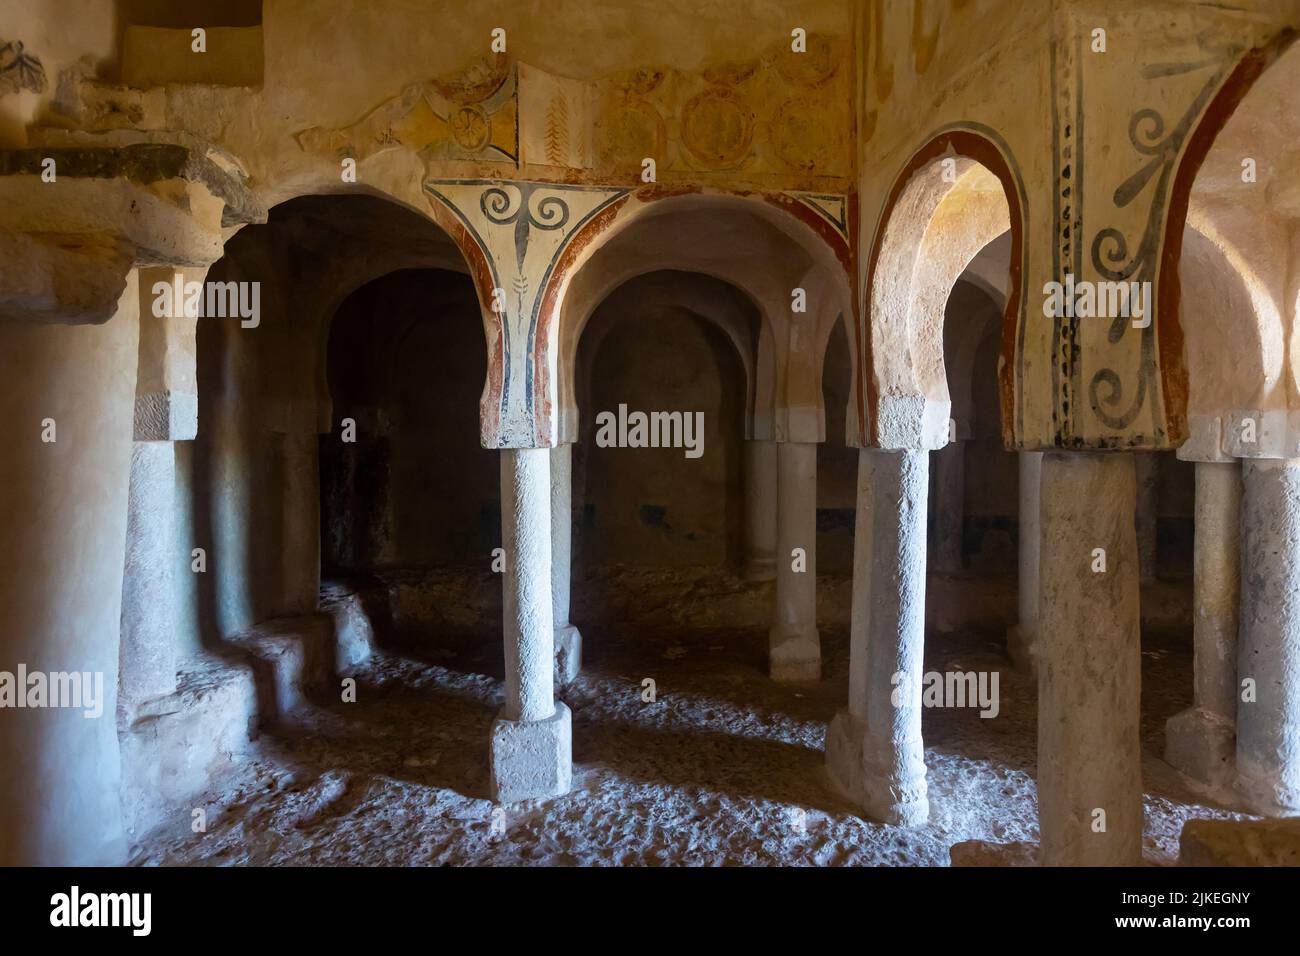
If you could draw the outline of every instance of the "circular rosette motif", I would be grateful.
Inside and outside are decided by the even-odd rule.
[[[459,147],[470,152],[475,152],[483,148],[489,141],[491,130],[490,118],[481,107],[476,105],[464,105],[455,110],[451,117],[450,126],[453,137]]]
[[[698,94],[689,101],[684,109],[681,130],[683,143],[695,158],[706,165],[720,167],[736,165],[748,155],[753,140],[754,114],[734,92],[721,88],[711,88]]]

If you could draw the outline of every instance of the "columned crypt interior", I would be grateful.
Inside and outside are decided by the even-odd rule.
[[[4,864],[1273,865],[1300,860],[1300,687],[1300,51],[1297,1],[937,0],[467,2],[8,0],[0,24],[0,854]],[[103,676],[99,709],[34,692],[31,675]]]

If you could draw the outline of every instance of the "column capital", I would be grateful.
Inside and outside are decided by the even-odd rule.
[[[243,223],[266,221],[266,210],[247,185],[247,178],[237,160],[217,147],[184,133],[147,133],[128,129],[102,133],[37,129],[28,148],[0,151],[0,246],[6,254],[0,256],[0,316],[33,323],[98,324],[110,319],[125,285],[126,272],[135,265],[205,266],[222,256],[226,228]]]
[[[1228,412],[1222,414],[1194,413],[1188,415],[1188,437],[1185,443],[1176,450],[1177,458],[1184,461],[1199,462],[1229,462],[1236,458],[1227,452],[1224,445],[1224,426]]]
[[[919,395],[909,396],[881,395],[878,401],[876,426],[877,446],[880,450],[913,451],[933,450],[944,447],[948,441],[948,425],[951,414],[951,402],[932,400]]]
[[[549,394],[556,378],[545,357],[554,351],[545,347],[558,331],[557,311],[560,290],[573,267],[573,257],[584,244],[578,234],[605,228],[633,191],[629,188],[506,180],[427,180],[424,185],[435,220],[446,228],[468,262],[478,293],[489,341],[488,385],[481,409],[482,445],[491,448],[530,448],[551,446],[558,432],[558,397]]]

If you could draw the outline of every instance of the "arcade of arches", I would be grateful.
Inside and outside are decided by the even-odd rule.
[[[1300,692],[1300,299],[1300,1],[840,0],[757,6],[730,2],[455,4],[455,16],[400,2],[167,3],[29,0],[0,26],[0,266],[0,863],[1080,864],[1295,863],[1299,850]]]

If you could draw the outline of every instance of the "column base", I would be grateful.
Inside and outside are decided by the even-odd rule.
[[[917,761],[920,765],[918,770],[911,772],[892,772],[881,768],[882,763],[892,763],[892,760],[875,762],[868,758],[865,765],[866,769],[863,804],[864,812],[870,817],[886,824],[906,827],[923,826],[928,822],[929,808],[924,764],[923,760]]]
[[[1201,783],[1212,786],[1231,784],[1234,775],[1236,742],[1235,727],[1220,716],[1198,708],[1190,708],[1167,720],[1164,760],[1185,775]]]
[[[1037,650],[1033,633],[1028,632],[1018,624],[1013,624],[1008,627],[1006,634],[1006,645],[1008,654],[1016,670],[1028,674],[1037,676]]]
[[[570,624],[555,628],[554,633],[555,664],[554,679],[556,688],[561,688],[572,682],[580,674],[582,655],[582,637],[577,628]]]
[[[1264,768],[1247,764],[1238,754],[1237,761],[1237,773],[1234,789],[1239,798],[1250,811],[1261,815],[1275,817],[1300,815],[1300,790]]]
[[[562,795],[570,789],[572,768],[571,739],[571,713],[565,704],[556,701],[554,715],[546,720],[518,721],[498,717],[493,724],[491,734],[491,798],[500,804]]]
[[[821,679],[820,642],[818,629],[814,626],[797,628],[779,627],[772,628],[769,633],[769,675],[773,681],[788,683],[800,683],[815,682]]]
[[[742,574],[745,581],[752,583],[756,583],[775,580],[777,574],[775,557],[761,557],[759,558],[752,558],[747,562]]]
[[[872,746],[865,721],[842,709],[836,714],[828,728],[825,747],[828,771],[835,788],[861,808],[867,817],[888,825],[911,827],[927,824],[929,811],[924,762],[911,760],[904,756],[904,762],[920,764],[900,772],[890,768],[897,762],[891,754],[882,760],[873,759],[869,752]]]

